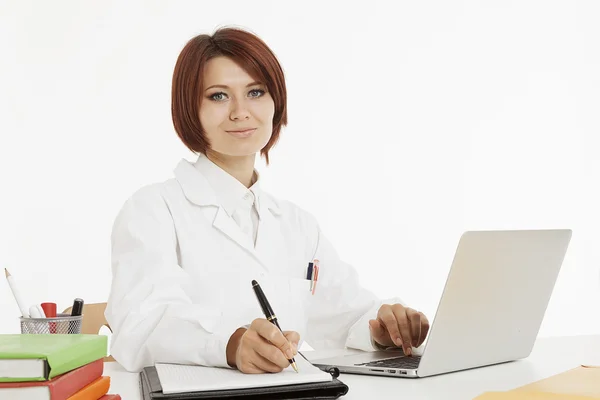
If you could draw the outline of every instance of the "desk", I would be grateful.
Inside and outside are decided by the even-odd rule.
[[[422,399],[469,400],[486,391],[495,390],[507,390],[533,382],[578,366],[586,362],[600,362],[600,335],[582,336],[547,338],[538,339],[530,356],[522,360],[491,366],[419,379],[413,379],[342,374],[339,378],[350,387],[348,394],[340,399],[349,400],[362,400],[371,398],[392,399],[404,398],[417,400]],[[126,372],[117,362],[105,363],[105,374],[111,377],[111,393],[119,393],[124,400],[140,400],[137,374]],[[313,360],[328,355],[323,352],[305,352],[306,357]],[[376,386],[378,388],[376,397],[373,391]]]

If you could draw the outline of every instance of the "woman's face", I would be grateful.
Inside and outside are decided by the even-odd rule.
[[[274,102],[264,83],[257,82],[243,69],[229,58],[222,56],[209,60],[204,68],[203,81],[204,90],[200,104],[200,121],[212,150],[223,155],[234,156],[246,156],[255,154],[265,147],[271,137],[274,112]]]

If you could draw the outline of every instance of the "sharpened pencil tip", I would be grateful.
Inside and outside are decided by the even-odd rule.
[[[7,277],[11,276],[6,267],[5,269],[5,276]]]

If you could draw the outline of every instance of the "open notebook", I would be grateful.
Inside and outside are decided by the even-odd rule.
[[[299,373],[295,372],[291,366],[279,373],[273,374],[244,374],[237,370],[224,368],[215,368],[191,365],[165,364],[159,363],[155,365],[162,389],[162,394],[169,394],[189,392],[197,392],[256,388],[332,381],[332,375],[319,369],[299,355],[295,358]]]

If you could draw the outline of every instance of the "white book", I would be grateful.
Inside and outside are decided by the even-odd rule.
[[[164,394],[218,390],[240,389],[322,382],[332,381],[332,375],[317,368],[298,354],[295,358],[299,373],[295,372],[291,366],[278,373],[246,374],[235,369],[208,367],[203,366],[157,363],[155,366]]]

